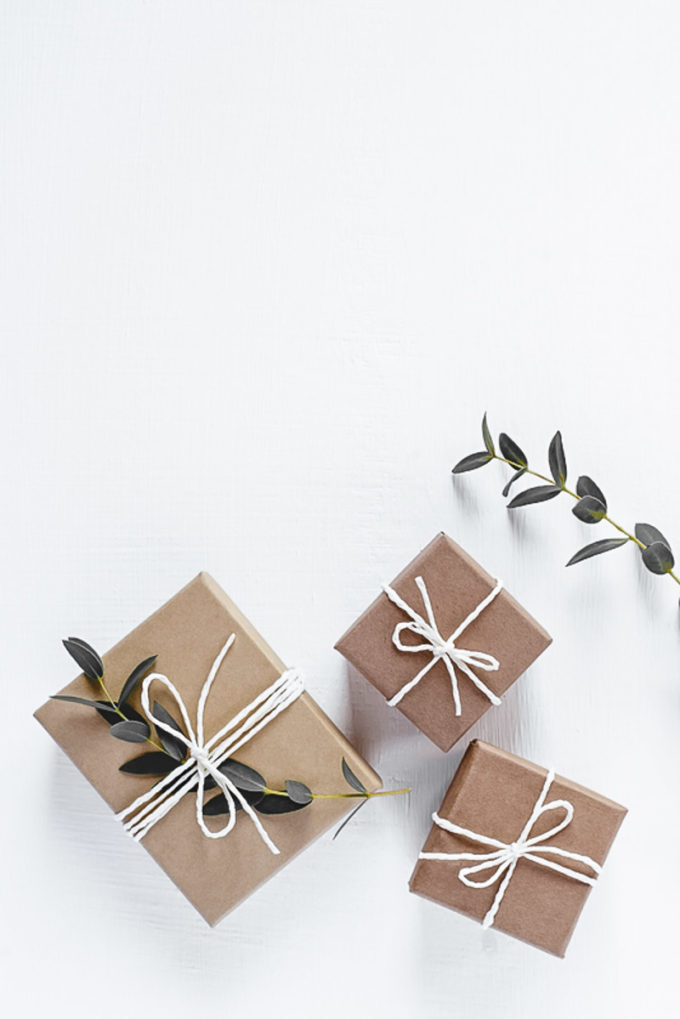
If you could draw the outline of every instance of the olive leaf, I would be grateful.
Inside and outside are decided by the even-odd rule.
[[[250,791],[259,792],[266,789],[266,781],[261,774],[248,766],[234,759],[228,759],[219,766],[219,770],[241,791]]]
[[[593,480],[588,476],[582,475],[577,479],[576,492],[580,497],[591,496],[599,500],[604,506],[606,511],[607,506],[607,502],[605,497],[601,490]]]
[[[120,717],[117,712],[114,706],[105,701],[90,700],[76,696],[64,695],[51,695],[51,699],[75,703],[87,706],[93,707],[108,720],[112,717],[116,719]]]
[[[659,575],[670,572],[674,566],[674,559],[670,549],[663,541],[654,541],[641,551],[642,560],[647,569],[651,572]]]
[[[289,798],[295,802],[305,805],[311,802],[313,798],[312,793],[308,786],[298,781],[292,780],[286,780],[285,785],[286,792]]]
[[[514,466],[526,468],[529,464],[526,456],[522,449],[505,433],[499,434],[499,446],[502,454],[505,459],[510,461]]]
[[[527,505],[543,502],[554,498],[560,494],[562,490],[560,487],[553,485],[540,485],[528,489],[520,493],[511,500],[507,505],[508,509],[518,508]]]
[[[144,675],[157,660],[157,655],[153,655],[138,664],[133,670],[124,685],[118,700],[118,705],[121,706],[127,702],[134,692],[137,686]]]
[[[523,476],[526,472],[526,468],[521,468],[513,474],[507,483],[504,487],[502,491],[502,495],[506,498],[509,493],[512,485]]]
[[[79,638],[71,637],[62,641],[64,647],[77,664],[86,677],[92,682],[98,685],[99,681],[104,676],[104,670],[101,658],[91,646]]]
[[[368,801],[368,799],[362,799],[359,803],[343,821],[333,835],[332,840],[335,840],[343,829],[352,819],[358,812]]]
[[[202,811],[204,816],[216,816],[228,813],[229,809],[226,797],[220,792],[205,803]],[[261,791],[249,790],[239,790],[246,801],[250,806],[255,806],[263,799],[264,795]],[[242,810],[242,805],[238,798],[234,796],[233,799],[235,811]]]
[[[485,446],[491,457],[495,457],[495,449],[487,421],[487,415],[485,411],[482,421],[482,433]]]
[[[670,549],[670,544],[661,532],[657,528],[650,524],[644,523],[636,523],[634,530],[635,535],[643,544],[648,546],[656,542],[660,542]]]
[[[596,523],[603,519],[606,514],[606,506],[597,497],[589,495],[585,495],[572,507],[572,513],[580,520],[586,523]]]
[[[175,737],[160,727],[156,726],[157,735],[165,751],[176,761],[182,761],[186,755],[187,749],[187,745],[181,740]],[[153,717],[176,731],[185,735],[181,727],[159,701],[155,701],[152,710]]]
[[[177,766],[177,762],[164,752],[158,751],[152,751],[131,759],[120,766],[119,771],[126,773],[140,775],[155,775],[157,776],[166,775],[173,771]]]
[[[468,455],[459,461],[452,470],[452,474],[458,474],[473,470],[482,467],[493,459],[492,455],[486,451],[482,451]]]
[[[342,758],[342,769],[344,777],[347,783],[358,792],[366,794],[367,790],[351,769],[344,757]]]
[[[561,434],[562,433],[558,430],[550,442],[548,456],[550,470],[556,485],[562,487],[565,485],[567,477],[567,467]]]
[[[139,743],[144,742],[150,737],[150,728],[145,722],[127,721],[121,721],[111,726],[110,730],[110,734],[116,738],[128,742]]]
[[[572,556],[566,565],[569,566],[577,563],[589,558],[620,547],[628,543],[629,538],[623,538],[619,539],[603,539],[595,542],[584,547]]]
[[[272,794],[266,794],[254,804],[255,810],[263,814],[269,815],[282,814],[296,811],[302,809],[309,804],[294,801],[287,796]]]

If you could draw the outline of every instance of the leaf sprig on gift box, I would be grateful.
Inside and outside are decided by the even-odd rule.
[[[587,475],[578,476],[575,492],[567,487],[567,465],[561,433],[557,431],[549,444],[548,457],[550,477],[529,467],[528,458],[520,446],[505,433],[500,433],[498,440],[498,453],[492,438],[485,413],[482,422],[484,450],[470,454],[459,461],[452,470],[455,475],[478,469],[495,460],[502,461],[514,470],[501,493],[507,497],[515,483],[528,474],[543,483],[527,488],[515,495],[507,505],[508,509],[514,509],[554,499],[563,494],[576,500],[571,512],[581,521],[588,524],[607,523],[623,537],[607,537],[588,544],[577,551],[567,562],[569,566],[631,543],[638,547],[644,566],[652,573],[669,576],[679,585],[680,580],[674,571],[674,559],[670,544],[658,528],[648,523],[635,523],[633,534],[610,517],[607,501],[600,487]]]
[[[147,658],[135,667],[123,685],[120,696],[115,700],[107,687],[102,659],[96,651],[82,639],[71,637],[62,643],[91,684],[106,699],[94,699],[65,695],[54,695],[50,698],[93,708],[108,723],[111,736],[126,742],[150,744],[154,749],[129,760],[119,767],[119,771],[132,775],[161,777],[167,775],[187,758],[187,745],[155,725],[155,738],[151,727],[130,702],[141,681],[156,662],[156,655]],[[369,798],[409,793],[410,789],[369,792],[342,758],[342,773],[347,785],[354,791],[339,793],[315,793],[302,781],[288,779],[283,790],[271,789],[266,780],[258,771],[230,757],[218,768],[236,787],[251,806],[261,814],[272,815],[292,813],[307,807],[315,800],[357,798],[362,800],[335,832],[334,839]],[[216,816],[227,813],[229,809],[224,793],[220,792],[203,804],[204,816]],[[153,717],[186,736],[181,726],[157,700],[152,707]],[[215,779],[208,774],[204,786],[206,792],[216,787]],[[235,811],[242,810],[241,804],[234,798]]]

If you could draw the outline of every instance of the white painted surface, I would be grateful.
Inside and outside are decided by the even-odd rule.
[[[678,1015],[676,914],[680,700],[677,588],[643,572],[631,548],[565,572],[562,563],[594,534],[559,501],[510,518],[499,496],[505,472],[497,465],[452,485],[449,467],[476,447],[483,408],[540,462],[554,428],[562,427],[571,471],[593,473],[622,522],[650,519],[680,543],[680,494],[676,468],[680,131],[677,3],[336,2],[3,2],[0,45],[3,512],[2,603],[4,777],[2,987],[11,1015],[56,1017],[182,1014],[302,1017],[664,1017]],[[413,796],[370,805],[338,841],[318,844],[211,933],[30,718],[32,709],[73,675],[58,640],[73,631],[105,649],[202,568],[212,571],[287,661],[305,667],[313,693],[391,784],[411,782]],[[474,733],[555,768],[629,805],[630,814],[565,960],[556,960],[407,894],[406,884],[426,829],[464,748],[443,756],[342,663],[331,644],[375,592],[438,529],[446,529],[507,583],[554,635],[554,646]]]

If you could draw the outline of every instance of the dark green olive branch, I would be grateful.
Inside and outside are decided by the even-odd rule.
[[[630,541],[634,542],[643,551],[647,546],[634,535],[629,532],[622,526],[613,520],[608,514],[604,514],[601,519],[607,522],[626,537]],[[553,479],[546,476],[527,467],[523,467],[524,473],[530,475],[551,485],[555,483]],[[494,453],[491,458],[504,463],[516,470],[522,469],[522,465],[505,458]],[[564,485],[560,485],[560,489],[577,501],[581,498],[574,492]],[[680,579],[671,569],[666,572],[676,583],[680,585]]]
[[[529,468],[505,458],[495,453],[491,458],[504,463],[512,467],[516,470],[523,469],[525,474],[531,475],[551,485],[555,484],[554,480]],[[625,535],[629,540],[634,542],[641,549],[647,548],[645,544],[606,514],[601,519],[606,521],[621,533]],[[580,501],[580,496],[565,486],[561,484],[560,489],[577,501]],[[678,578],[669,570],[669,574],[679,583]]]
[[[578,550],[565,565],[569,566],[632,542],[639,549],[645,568],[657,575],[668,574],[680,587],[680,576],[674,572],[675,563],[670,544],[658,528],[648,523],[636,523],[633,534],[609,516],[606,498],[595,482],[587,475],[579,476],[575,491],[567,487],[567,463],[561,433],[557,431],[549,444],[548,459],[551,477],[529,467],[526,454],[505,432],[498,436],[498,453],[484,414],[482,423],[483,450],[465,456],[453,467],[453,473],[458,474],[478,469],[495,459],[512,468],[514,472],[503,489],[503,497],[508,496],[512,486],[526,474],[544,483],[521,491],[511,499],[507,508],[514,509],[551,500],[564,492],[574,500],[573,514],[581,521],[591,525],[605,520],[623,537],[600,539]]]

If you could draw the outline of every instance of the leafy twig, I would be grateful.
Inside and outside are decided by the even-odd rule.
[[[505,433],[500,433],[498,440],[499,454],[496,450],[488,425],[486,412],[482,421],[482,433],[485,449],[467,456],[460,460],[453,469],[454,475],[477,469],[494,460],[500,461],[513,468],[514,472],[503,489],[503,496],[507,497],[513,484],[527,474],[544,483],[523,490],[508,502],[508,510],[553,499],[563,493],[577,501],[571,512],[581,521],[590,524],[605,521],[623,536],[601,539],[585,546],[575,553],[565,565],[569,566],[632,542],[639,549],[643,563],[650,572],[661,575],[666,573],[679,585],[680,579],[673,570],[675,564],[670,544],[661,532],[651,524],[636,523],[633,534],[609,516],[607,502],[602,490],[589,476],[583,475],[578,478],[575,492],[567,487],[567,466],[561,433],[557,430],[550,443],[548,453],[550,476],[529,468],[527,457],[521,448]]]
[[[155,751],[144,753],[125,762],[118,770],[128,774],[151,776],[166,776],[186,759],[187,747],[182,741],[158,726],[156,730],[158,741],[152,738],[150,724],[128,703],[142,678],[154,664],[157,656],[148,657],[136,667],[126,681],[117,702],[109,693],[104,678],[104,666],[98,653],[82,639],[70,637],[62,643],[79,666],[90,683],[104,693],[106,700],[90,700],[76,696],[56,695],[52,698],[94,708],[109,725],[110,735],[127,742],[151,744]],[[351,798],[360,798],[362,802],[342,823],[334,838],[365,802],[370,798],[408,793],[410,789],[369,792],[343,758],[342,769],[344,779],[353,791],[340,793],[315,793],[305,784],[296,780],[286,780],[284,790],[271,789],[260,772],[230,757],[220,765],[218,770],[233,783],[250,805],[262,814],[281,814],[299,811],[316,800]],[[229,805],[223,793],[219,792],[204,803],[203,812],[207,817],[228,813]],[[181,726],[159,702],[155,702],[152,711],[154,717],[184,735]],[[205,791],[216,788],[215,779],[210,775],[205,778]],[[241,810],[240,801],[234,800],[234,809]]]

